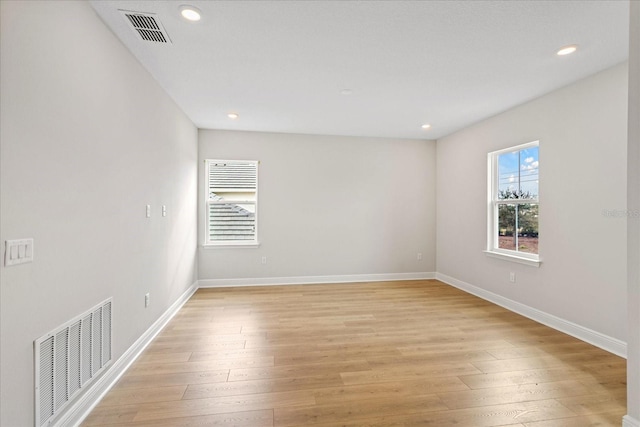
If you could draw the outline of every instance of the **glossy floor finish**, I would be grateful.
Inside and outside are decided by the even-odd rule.
[[[133,426],[379,426],[487,427],[491,426],[558,427],[619,426],[626,409],[626,360],[434,280],[416,281],[207,289],[199,289],[87,418],[82,426],[106,425]]]

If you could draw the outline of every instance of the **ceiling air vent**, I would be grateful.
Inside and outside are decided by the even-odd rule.
[[[120,10],[120,12],[139,37],[141,39],[147,41],[161,43],[171,43],[170,39],[159,20],[153,14],[136,12]]]

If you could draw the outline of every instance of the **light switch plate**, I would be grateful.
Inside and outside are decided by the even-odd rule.
[[[10,266],[24,263],[33,262],[33,257],[34,251],[33,249],[34,241],[31,237],[27,239],[9,240],[5,241],[5,266]]]

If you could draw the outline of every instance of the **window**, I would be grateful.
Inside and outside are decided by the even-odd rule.
[[[489,174],[488,235],[487,254],[509,259],[531,265],[539,266],[538,242],[539,236],[538,226],[539,220],[539,148],[537,141],[488,154]]]
[[[206,218],[207,223],[205,245],[257,245],[257,178],[258,161],[251,161],[206,160]]]

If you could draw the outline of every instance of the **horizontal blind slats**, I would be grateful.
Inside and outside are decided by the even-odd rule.
[[[256,239],[255,194],[257,190],[257,162],[239,162],[211,161],[207,163],[209,168],[207,172],[209,196],[208,213],[208,240],[212,242],[235,241],[248,241]],[[228,195],[235,192],[246,194],[242,198],[248,200],[227,200]]]
[[[231,189],[235,188],[250,189],[255,189],[257,186],[257,167],[255,163],[247,163],[239,162],[237,163],[229,162],[219,163],[209,163],[209,186],[210,190],[215,189]]]

